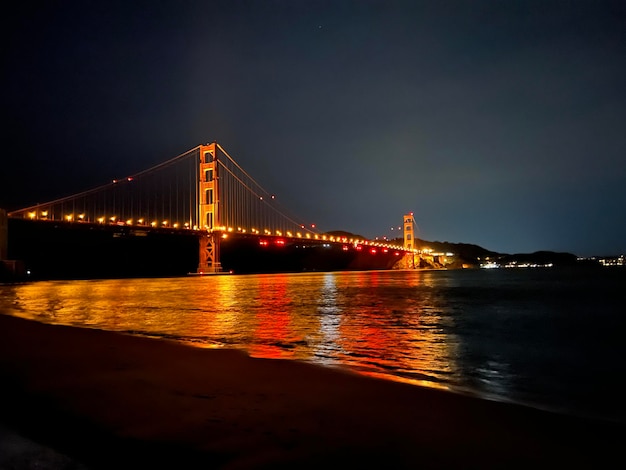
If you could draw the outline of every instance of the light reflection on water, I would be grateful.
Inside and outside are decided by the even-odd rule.
[[[626,421],[626,412],[620,392],[625,369],[626,346],[622,339],[625,271],[581,271],[468,270],[462,271],[388,271],[217,276],[158,279],[51,281],[19,285],[0,285],[0,311],[45,322],[102,329],[175,340],[201,347],[223,347],[245,349],[251,356],[303,360],[330,366],[344,366],[362,373],[425,385],[472,391],[484,395]]]
[[[87,327],[167,338],[207,347],[232,347],[245,349],[251,356],[305,360],[326,365],[344,365],[365,373],[388,375],[406,380],[445,386],[455,371],[455,340],[446,336],[441,324],[444,309],[427,292],[417,293],[416,289],[431,284],[428,273],[372,272],[323,273],[196,277],[185,278],[66,281],[49,281],[13,286],[1,286],[0,310],[44,322]]]

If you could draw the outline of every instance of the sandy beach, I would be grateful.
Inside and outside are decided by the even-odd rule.
[[[388,468],[598,468],[625,463],[621,448],[626,435],[622,424],[556,414],[540,410],[367,377],[345,371],[291,361],[250,358],[241,351],[196,348],[170,342],[94,330],[48,325],[0,314],[0,374],[2,378],[0,426],[79,462],[90,469],[129,467],[223,468],[228,469],[261,468],[369,467]],[[0,439],[7,440],[9,434],[0,432]]]

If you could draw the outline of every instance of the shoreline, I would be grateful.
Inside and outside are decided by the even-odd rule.
[[[323,364],[310,360],[303,359],[295,361],[317,366],[355,374],[360,376],[405,384],[422,388],[428,388],[487,401],[492,401],[535,409],[545,412],[570,416],[577,418],[611,422],[620,425],[626,426],[626,422],[618,418],[614,418],[595,412],[583,412],[566,408],[561,408],[545,403],[520,400],[496,394],[491,394],[466,387],[459,386],[423,379],[413,379],[388,373],[353,369],[344,364]],[[194,348],[213,350],[220,349],[239,351],[253,359],[271,359],[268,357],[251,355],[243,348],[227,347],[222,343],[201,343],[162,335],[139,332],[130,332],[106,330],[98,327],[84,326],[74,326],[61,323],[53,323],[46,320],[45,324],[56,326],[63,326],[73,328],[110,332],[117,334],[154,340],[171,342]],[[6,315],[40,323],[36,317],[29,317],[12,313],[9,309]],[[271,358],[276,360],[293,361],[295,360],[290,358]]]
[[[253,358],[238,350],[197,348],[170,341],[132,336],[100,330],[46,324],[0,314],[0,373],[3,378],[0,424],[35,442],[40,443],[93,468],[110,468],[123,462],[129,465],[205,466],[211,468],[310,468],[331,464],[351,466],[377,465],[395,468],[509,468],[592,465],[596,468],[617,458],[622,460],[621,446],[626,433],[623,424],[596,419],[564,415],[525,406],[364,376],[356,373],[303,362]]]

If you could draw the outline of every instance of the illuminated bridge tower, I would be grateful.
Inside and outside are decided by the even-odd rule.
[[[407,250],[411,250],[415,249],[414,226],[415,226],[413,212],[410,213],[404,216],[404,248]]]
[[[219,214],[219,188],[217,146],[215,142],[207,145],[201,145],[199,150],[199,177],[197,197],[198,214],[197,219],[200,230],[206,230],[207,234],[200,237],[198,273],[218,272],[222,270],[219,255],[219,246],[221,225]]]
[[[409,269],[414,269],[419,266],[416,265],[415,254],[415,235],[414,231],[415,223],[413,214],[412,212],[404,216],[403,222],[404,242],[404,247],[407,252],[404,257],[404,261]]]

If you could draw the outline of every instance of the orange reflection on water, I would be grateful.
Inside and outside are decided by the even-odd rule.
[[[252,356],[271,358],[290,358],[294,356],[293,348],[288,348],[288,340],[291,334],[289,306],[292,302],[288,294],[288,276],[284,274],[267,276],[260,276],[258,284],[257,302],[261,307],[256,313],[256,327],[254,333],[254,340],[249,351]]]
[[[456,340],[441,326],[449,308],[435,288],[436,280],[426,272],[370,272],[211,276],[186,278],[42,282],[10,287],[0,286],[0,310],[46,322],[98,328],[173,339],[196,345],[241,348],[258,357],[300,359],[323,364],[345,365],[364,373],[418,383],[442,381],[456,373]],[[450,314],[445,321],[452,322]]]
[[[373,273],[361,273],[339,274],[337,278],[338,291],[345,291],[355,284],[360,287],[351,295],[349,315],[344,315],[340,324],[337,341],[341,344],[341,351],[337,356],[341,362],[369,375],[413,383],[438,385],[434,381],[446,375],[455,373],[456,341],[446,341],[441,328],[434,328],[445,308],[429,295],[416,294],[415,289],[424,284],[421,275],[400,277],[401,283],[396,276],[383,272]],[[379,288],[384,289],[388,294],[381,298]]]
[[[239,308],[240,298],[249,296],[249,289],[240,288],[236,278],[228,276],[213,276],[205,278],[196,278],[191,294],[187,300],[193,310],[190,314],[190,329],[182,332],[183,336],[193,336],[196,340],[208,342],[209,345],[230,346],[230,344],[225,344],[215,339],[220,338],[238,337],[245,331],[248,324],[245,319],[251,313],[243,311]]]

